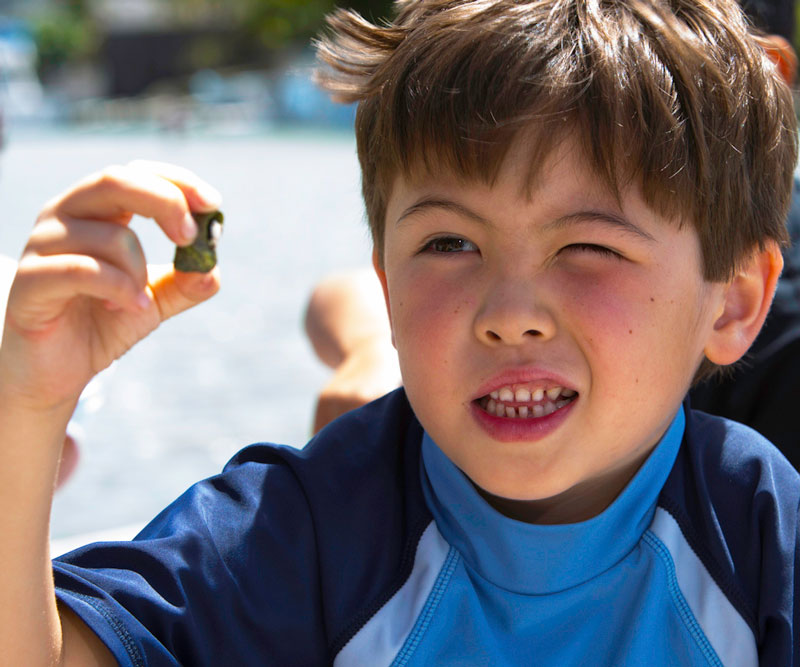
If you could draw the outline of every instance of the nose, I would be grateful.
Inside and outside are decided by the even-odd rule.
[[[537,295],[537,289],[529,282],[515,285],[504,283],[486,292],[483,305],[476,314],[474,325],[475,336],[488,346],[519,345],[535,340],[542,341],[552,338],[556,331],[556,322],[550,310]]]

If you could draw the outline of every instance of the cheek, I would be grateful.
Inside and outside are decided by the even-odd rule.
[[[567,279],[563,281],[564,300],[569,302],[570,326],[590,360],[597,381],[607,378],[614,393],[618,393],[617,387],[638,387],[664,375],[666,369],[660,359],[674,358],[676,341],[683,339],[685,334],[680,325],[680,305],[670,298],[664,285],[632,267],[631,269],[594,273],[590,280]]]
[[[675,273],[663,270],[646,272],[633,269],[594,276],[592,281],[568,282],[568,297],[571,301],[583,344],[595,370],[602,371],[595,374],[595,379],[609,378],[611,388],[617,395],[622,387],[632,387],[636,391],[655,382],[669,382],[681,387],[691,379],[701,348],[696,350],[698,309],[700,305],[696,296],[696,287]]]
[[[558,288],[562,294],[562,302],[569,305],[564,312],[568,313],[574,327],[578,329],[582,338],[593,347],[613,342],[617,345],[633,342],[642,333],[643,317],[642,309],[647,303],[647,295],[638,283],[632,272],[608,271],[582,275],[569,274],[560,278]]]
[[[390,291],[393,327],[396,346],[403,365],[407,367],[411,364],[431,364],[433,359],[438,365],[447,365],[451,356],[456,353],[456,343],[467,329],[467,321],[474,299],[463,286],[457,283],[412,276],[396,284]]]

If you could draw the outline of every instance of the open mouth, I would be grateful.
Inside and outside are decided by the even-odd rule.
[[[578,395],[576,391],[558,386],[532,389],[525,387],[515,387],[508,386],[494,391],[480,398],[476,402],[479,407],[490,415],[498,417],[517,419],[531,419],[545,417],[564,407],[575,400]]]

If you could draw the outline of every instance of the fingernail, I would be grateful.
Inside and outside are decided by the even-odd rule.
[[[139,309],[144,310],[148,309],[150,305],[150,298],[146,291],[142,291],[137,295],[136,300],[136,304]]]
[[[182,223],[181,230],[181,234],[187,244],[191,244],[194,240],[197,234],[197,224],[191,214],[187,213]]]
[[[204,278],[200,281],[199,286],[202,290],[206,291],[216,285],[217,281],[216,276],[212,273],[207,273]]]

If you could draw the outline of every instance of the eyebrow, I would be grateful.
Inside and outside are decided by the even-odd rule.
[[[597,222],[651,242],[656,242],[655,237],[645,230],[621,216],[610,212],[597,210],[586,210],[564,215],[543,225],[544,231],[548,231],[566,228],[571,225],[593,222]],[[430,197],[420,201],[407,208],[398,218],[394,224],[399,225],[407,216],[429,209],[443,209],[471,219],[478,223],[487,227],[495,227],[491,221],[468,208],[452,200]]]
[[[456,202],[446,199],[436,198],[430,197],[420,201],[407,208],[398,218],[394,224],[399,225],[405,218],[415,213],[429,209],[441,209],[449,211],[461,216],[469,218],[482,225],[489,227],[495,227],[491,221],[468,208]]]
[[[651,242],[656,242],[656,238],[645,230],[621,216],[605,211],[587,210],[573,213],[560,217],[546,224],[542,227],[546,230],[562,229],[571,225],[592,222],[597,222]]]

